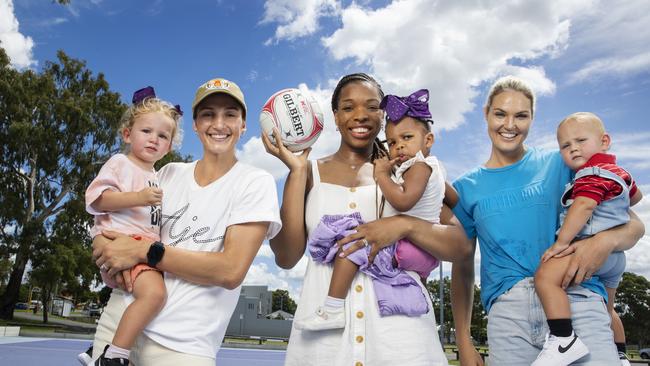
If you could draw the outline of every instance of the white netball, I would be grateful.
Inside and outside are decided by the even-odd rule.
[[[266,101],[260,114],[260,122],[263,132],[270,136],[271,140],[275,143],[272,131],[273,127],[277,127],[280,132],[283,143],[289,150],[295,152],[303,150],[311,146],[318,138],[323,128],[323,113],[318,103],[311,95],[298,89],[291,88],[282,90],[275,93]]]

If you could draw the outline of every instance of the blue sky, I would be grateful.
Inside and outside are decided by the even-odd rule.
[[[311,91],[319,101],[326,117],[325,129],[311,156],[318,157],[333,152],[338,145],[329,107],[329,98],[336,80],[346,73],[361,71],[373,74],[390,94],[404,95],[422,87],[431,90],[430,105],[436,125],[436,142],[431,152],[444,162],[451,180],[487,159],[490,147],[481,110],[489,84],[500,75],[514,74],[529,80],[540,97],[528,145],[555,147],[555,126],[564,116],[577,111],[590,111],[601,115],[613,140],[612,152],[618,155],[620,164],[629,169],[646,195],[650,195],[650,128],[647,124],[647,106],[650,96],[650,3],[646,0],[616,1],[563,1],[523,2],[516,0],[468,1],[405,0],[401,1],[276,0],[218,1],[201,0],[180,2],[153,0],[73,0],[68,7],[41,0],[0,0],[0,40],[16,67],[38,69],[61,49],[74,58],[85,60],[92,71],[104,73],[113,90],[120,92],[127,103],[133,91],[148,84],[155,87],[158,95],[189,110],[196,86],[213,77],[225,77],[238,83],[244,91],[249,109],[248,130],[239,145],[239,158],[273,172],[281,188],[286,172],[278,162],[264,153],[259,137],[258,115],[265,100],[276,90],[295,86]],[[251,284],[267,284],[272,288],[288,288],[296,298],[306,263],[303,259],[294,270],[280,272],[274,264],[271,251],[265,243],[245,282]],[[628,270],[650,278],[650,236],[646,235],[628,254]],[[184,119],[185,136],[181,150],[198,158],[201,154],[200,145],[191,129],[190,113]],[[645,199],[636,207],[650,233],[650,200]]]

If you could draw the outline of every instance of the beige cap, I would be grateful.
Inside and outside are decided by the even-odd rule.
[[[221,78],[216,78],[206,82],[199,87],[196,92],[195,97],[192,103],[192,110],[194,118],[195,116],[195,109],[201,101],[211,94],[218,93],[224,93],[231,96],[240,103],[243,109],[243,118],[245,119],[247,110],[243,93],[237,84],[231,81]]]

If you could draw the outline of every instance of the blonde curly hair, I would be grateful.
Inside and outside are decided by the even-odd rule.
[[[182,116],[180,112],[170,103],[155,97],[151,97],[132,105],[126,110],[122,116],[119,131],[122,132],[126,129],[130,130],[133,126],[137,118],[148,113],[160,112],[174,121],[174,126],[171,139],[172,143],[172,147],[176,149],[180,147],[182,141],[183,133],[181,126]]]

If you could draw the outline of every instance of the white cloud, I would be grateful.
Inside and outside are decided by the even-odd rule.
[[[65,23],[69,21],[67,18],[59,17],[55,17],[57,18],[45,19],[44,19],[37,23],[39,27],[43,27],[45,28],[54,26],[59,25]]]
[[[646,0],[631,0],[612,3],[608,1],[601,1],[594,7],[585,12],[578,13],[574,22],[573,33],[568,52],[579,69],[569,75],[569,83],[600,80],[607,76],[622,77],[630,76],[650,70],[650,28],[646,25],[650,24],[650,3]]]
[[[501,68],[501,73],[505,75],[512,75],[527,81],[530,86],[535,92],[537,96],[542,95],[552,95],[555,93],[556,87],[554,82],[547,78],[543,68],[536,66],[526,67],[507,65]]]
[[[255,70],[251,70],[247,76],[246,77],[247,80],[253,82],[254,82],[257,80],[258,76],[258,72]]]
[[[591,61],[579,70],[569,75],[568,83],[573,84],[586,81],[593,82],[601,79],[605,77],[624,77],[650,71],[650,51],[629,57],[623,55],[614,57],[602,58]]]
[[[627,77],[650,70],[650,9],[648,0],[634,0],[612,4],[606,1],[590,0],[531,2],[492,0],[478,3],[471,1],[442,2],[433,0],[395,0],[382,7],[371,9],[368,2],[351,2],[347,7],[334,1],[316,0],[292,3],[288,0],[270,0],[265,3],[266,12],[262,23],[279,23],[274,40],[291,40],[317,32],[315,25],[322,16],[340,16],[341,26],[321,40],[335,60],[351,60],[358,66],[369,69],[391,93],[405,95],[422,86],[431,89],[431,109],[438,128],[454,129],[464,122],[464,114],[474,108],[478,88],[502,74],[515,74],[528,80],[540,95],[553,95],[556,87],[539,64],[550,58],[568,54],[560,63],[573,65],[576,70],[566,77],[569,82],[593,81],[608,77]]]
[[[292,270],[281,270],[275,265],[270,266],[263,262],[255,262],[250,268],[243,283],[245,285],[264,285],[268,286],[269,290],[282,289],[288,290],[291,297],[298,302],[302,284],[302,280],[306,269],[307,259],[304,257]]]
[[[272,174],[276,180],[280,179],[288,173],[288,170],[280,160],[269,154],[265,150],[262,141],[260,137],[255,136],[248,139],[248,141],[243,145],[242,149],[237,151],[237,156],[240,161],[257,167],[265,170]]]
[[[405,95],[420,87],[428,87],[432,95],[430,106],[437,125],[444,129],[453,129],[464,121],[463,114],[473,109],[478,87],[484,82],[506,73],[514,73],[527,78],[543,94],[553,94],[556,85],[546,77],[543,67],[527,64],[544,56],[556,56],[568,46],[570,20],[566,18],[576,8],[570,4],[551,2],[489,1],[480,3],[460,1],[454,2],[440,2],[432,0],[405,0],[392,2],[385,7],[374,10],[361,8],[353,4],[341,11],[342,27],[323,39],[323,43],[337,60],[352,58],[358,65],[367,65],[391,93]]]
[[[303,256],[299,261],[292,269],[286,270],[280,270],[279,275],[280,278],[291,279],[295,280],[296,279],[302,280],[306,271],[308,263],[308,259],[306,255]]]
[[[650,132],[637,132],[633,133],[611,133],[612,138],[611,153],[617,156],[619,163],[624,167],[634,172],[637,172],[643,170],[650,171],[650,162],[648,158],[650,155]]]
[[[650,279],[650,266],[647,264],[650,263],[650,198],[648,198],[648,194],[650,194],[650,184],[645,185],[639,185],[639,189],[645,194],[644,199],[632,208],[635,213],[640,217],[645,226],[646,233],[642,239],[636,244],[636,246],[626,252],[627,262],[626,271],[645,276],[646,278]]]
[[[33,57],[32,50],[34,43],[31,37],[23,35],[19,31],[19,23],[14,14],[14,8],[12,0],[0,0],[0,47],[2,47],[10,58],[11,65],[18,68],[26,68],[37,64]]]
[[[265,44],[269,45],[280,40],[292,40],[296,38],[312,34],[318,29],[318,22],[321,17],[335,15],[338,11],[340,3],[336,0],[303,0],[299,1],[289,0],[267,0],[264,5],[265,11],[261,24],[272,23],[279,23],[276,29],[274,37],[267,40]]]
[[[274,258],[274,254],[268,243],[268,242],[263,243],[263,244],[258,252],[257,257],[263,257],[270,258]]]
[[[245,285],[267,285],[271,290],[280,288],[285,289],[289,288],[289,283],[270,272],[267,263],[254,263],[250,268],[243,283]]]

